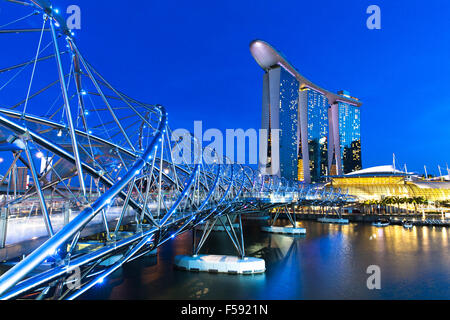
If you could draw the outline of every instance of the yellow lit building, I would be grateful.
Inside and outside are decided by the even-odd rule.
[[[298,161],[298,181],[304,182],[303,181],[305,180],[304,176],[303,161],[304,160],[300,159]]]
[[[337,189],[339,188],[344,192],[348,191],[349,195],[357,196],[360,201],[371,200],[381,200],[386,197],[394,197],[407,198],[422,197],[429,201],[443,201],[450,200],[450,182],[422,181],[424,180],[410,181],[404,176],[395,175],[387,176],[377,176],[352,176],[336,177],[332,178],[329,186]]]

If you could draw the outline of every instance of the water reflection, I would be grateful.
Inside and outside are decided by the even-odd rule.
[[[339,225],[322,224],[314,222],[300,222],[307,230],[307,236],[294,237],[260,232],[260,227],[257,222],[249,222],[245,227],[245,242],[248,255],[266,259],[267,273],[260,275],[244,276],[196,273],[174,270],[173,259],[176,254],[190,254],[192,242],[191,234],[187,233],[162,247],[157,258],[146,258],[137,260],[126,266],[115,274],[102,286],[96,287],[84,296],[85,299],[287,299],[450,299],[450,253],[448,249],[448,230],[444,228],[414,227],[411,231],[399,226],[392,226],[381,228],[361,224]],[[236,254],[225,233],[215,232],[204,248],[204,253],[219,254]],[[366,270],[369,265],[379,265],[382,272],[382,290],[371,291],[366,288],[367,275]]]

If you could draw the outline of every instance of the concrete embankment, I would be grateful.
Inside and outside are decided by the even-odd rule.
[[[344,214],[341,218],[348,219],[352,223],[372,223],[378,220],[389,220],[393,224],[401,224],[405,220],[412,221],[414,225],[421,226],[433,226],[450,227],[450,222],[448,219],[443,221],[441,215],[427,215],[425,219],[423,219],[423,216],[418,214],[400,215],[375,215],[353,214]],[[316,221],[320,218],[328,217],[329,218],[339,218],[338,215],[332,215],[305,213],[296,213],[296,220],[312,220]]]

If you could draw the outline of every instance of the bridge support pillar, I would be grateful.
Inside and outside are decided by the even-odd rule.
[[[234,274],[239,274],[243,275],[248,274],[256,274],[265,272],[265,261],[259,258],[247,257],[243,259],[235,256],[215,255],[199,255],[195,256],[175,256],[175,264],[178,269],[195,272],[223,273]]]
[[[226,222],[225,217],[220,217],[221,223],[220,225],[216,223],[217,224],[213,227],[212,231],[217,232],[225,232],[225,228],[223,227],[222,222]],[[201,224],[194,229],[203,231],[206,227],[206,224]],[[239,224],[237,223],[233,223],[233,228],[238,229],[239,229]],[[231,218],[232,221],[235,221],[236,217],[234,214]],[[227,228],[230,232],[230,228],[228,225]]]
[[[7,226],[9,211],[8,213],[9,209],[5,207],[3,208],[1,208],[0,217],[0,249],[4,248],[6,244],[7,230]]]
[[[325,213],[325,217],[320,218],[316,221],[324,223],[341,224],[349,224],[349,220],[342,217],[342,212],[343,210],[342,205],[339,205],[338,210],[336,210],[333,206],[327,207],[327,209]],[[337,217],[337,218],[328,216],[329,212],[329,211],[336,213]],[[329,207],[330,210],[328,210]]]
[[[179,269],[188,271],[201,272],[239,274],[256,274],[265,272],[265,261],[262,259],[245,256],[245,247],[243,234],[242,219],[241,215],[237,215],[238,223],[238,228],[235,227],[235,224],[229,214],[224,214],[212,220],[207,221],[204,227],[200,239],[197,241],[195,228],[193,231],[193,251],[192,256],[181,255],[175,257],[175,266]],[[221,230],[225,231],[239,255],[240,256],[212,255],[203,255],[199,253],[208,238],[218,222],[223,226]]]
[[[66,203],[63,206],[64,225],[65,226],[70,222],[70,218],[71,212],[70,205]]]
[[[293,235],[302,235],[306,234],[306,229],[297,227],[297,223],[295,213],[295,205],[292,205],[292,209],[293,215],[290,211],[288,205],[284,205],[284,206],[277,208],[274,214],[274,216],[269,226],[262,227],[262,231],[272,233],[286,234]],[[287,216],[292,226],[277,226],[275,225],[279,217],[283,213]]]

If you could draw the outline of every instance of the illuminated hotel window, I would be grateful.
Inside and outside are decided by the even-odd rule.
[[[280,79],[280,111],[279,115],[280,127],[280,166],[281,176],[289,180],[296,180],[298,177],[298,160],[297,133],[299,124],[298,117],[298,102],[299,82],[288,72],[285,69],[281,68]]]
[[[350,173],[362,169],[361,148],[360,114],[360,108],[343,102],[339,102],[339,129],[341,153],[342,165],[344,173]]]
[[[328,175],[328,138],[329,130],[328,113],[329,103],[327,98],[321,93],[308,88],[307,97],[308,144],[311,175],[311,180],[314,182],[318,182],[322,181],[324,176]]]

